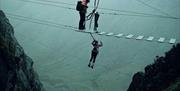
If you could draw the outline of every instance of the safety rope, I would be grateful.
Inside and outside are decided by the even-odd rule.
[[[90,34],[93,39],[94,41],[95,39],[94,37],[91,32]]]
[[[87,20],[88,20],[92,19],[93,15],[97,9],[99,5],[99,2],[100,0],[97,1],[95,0],[94,4],[94,8],[91,13],[89,13],[88,17],[87,15]]]
[[[94,2],[94,6],[96,6],[96,0]]]
[[[96,11],[99,5],[99,1],[101,0],[96,0],[98,1],[95,0],[94,3],[94,7],[93,11],[87,16],[90,16],[90,20],[89,29],[90,31],[91,27],[92,21]],[[95,39],[94,37],[91,32],[90,34],[93,39],[94,41]]]
[[[90,20],[89,29],[91,29],[91,26],[93,18],[97,9],[99,5],[99,1],[101,0],[96,1],[96,0],[94,2],[94,8],[92,12],[90,14]]]

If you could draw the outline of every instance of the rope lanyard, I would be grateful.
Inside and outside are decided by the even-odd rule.
[[[94,8],[92,12],[87,16],[87,20],[89,20],[90,20],[89,29],[91,29],[91,26],[93,18],[95,14],[95,12],[97,9],[99,5],[99,1],[101,0],[95,0],[94,3]],[[93,39],[94,41],[95,39],[92,34],[91,32],[90,34]],[[89,16],[89,19],[88,18]]]
[[[97,0],[95,0],[94,3],[94,7],[93,11],[86,17],[90,17],[86,19],[89,20],[90,20],[89,29],[91,29],[91,26],[93,18],[98,7],[99,6],[99,2],[100,0],[95,1]]]
[[[91,32],[90,34],[93,39],[94,41],[95,39],[94,37]]]
[[[90,20],[93,16],[93,15],[97,9],[99,5],[99,1],[101,0],[96,1],[96,0],[94,2],[94,8],[92,12],[88,15],[86,20]]]

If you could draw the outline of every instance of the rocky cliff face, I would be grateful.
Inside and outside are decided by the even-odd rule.
[[[33,63],[32,59],[25,54],[23,49],[18,43],[15,37],[14,36],[14,32],[13,28],[6,17],[4,13],[0,10],[0,91],[43,91],[42,85],[39,80],[37,75],[33,69]]]
[[[139,72],[134,75],[131,83],[127,91],[180,91],[180,55],[180,44],[175,45],[177,46],[173,46],[173,48],[168,52],[166,52],[164,57],[159,57],[157,56],[154,63],[149,65],[145,67],[145,72]]]

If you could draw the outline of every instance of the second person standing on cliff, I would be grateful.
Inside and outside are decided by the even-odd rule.
[[[79,11],[80,18],[79,23],[79,28],[78,26],[79,30],[84,30],[85,28],[86,14],[88,6],[86,5],[91,1],[89,0],[82,0],[77,2],[76,10]]]

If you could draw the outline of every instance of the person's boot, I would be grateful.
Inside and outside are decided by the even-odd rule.
[[[99,33],[96,29],[95,33]]]
[[[88,66],[89,68],[91,64],[89,62]]]
[[[97,31],[97,27],[94,27],[94,32],[96,33],[100,33]]]
[[[79,30],[83,30],[83,27],[79,27]]]
[[[91,68],[93,69],[94,68],[94,64],[92,64]]]
[[[82,28],[83,30],[87,29],[85,27],[85,24]]]

